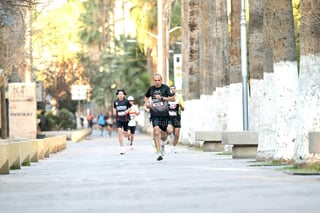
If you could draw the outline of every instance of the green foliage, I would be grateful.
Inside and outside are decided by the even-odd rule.
[[[46,115],[48,122],[48,131],[67,130],[76,128],[76,125],[73,114],[69,111],[66,109],[62,109],[58,111],[57,115],[55,115],[51,112]]]
[[[30,161],[24,161],[22,164],[22,166],[31,166],[31,165]]]
[[[20,164],[15,163],[10,166],[10,170],[16,170],[21,169],[21,168]]]
[[[114,93],[116,89],[125,89],[128,95],[134,96],[137,104],[141,104],[143,101],[144,94],[150,84],[150,77],[147,71],[146,66],[147,63],[146,58],[142,50],[138,46],[136,42],[127,42],[130,41],[134,41],[134,39],[127,37],[121,36],[120,40],[115,40],[116,48],[118,51],[112,55],[106,54],[101,57],[102,65],[106,71],[98,74],[98,78],[99,79],[95,78],[96,82],[92,85],[105,85],[104,90],[106,93],[108,99],[112,102],[115,97]],[[102,92],[100,87],[96,90]],[[116,88],[112,88],[113,85]],[[96,84],[99,82],[101,84]]]
[[[320,163],[316,162],[317,163],[312,163],[296,164],[292,166],[288,167],[287,166],[284,170],[292,174],[299,175],[319,175],[320,173]]]
[[[33,56],[33,64],[36,75],[36,80],[43,82],[46,94],[51,96],[57,100],[59,108],[65,108],[75,113],[77,106],[77,102],[71,100],[71,85],[75,84],[79,85],[88,84],[88,80],[84,76],[83,67],[77,58],[77,53],[83,50],[82,49],[79,38],[77,34],[77,30],[79,25],[78,18],[83,10],[82,4],[79,4],[77,0],[75,0],[66,2],[55,8],[46,10],[35,11],[33,15],[35,20],[32,24],[33,28],[33,34],[32,45],[34,49]],[[44,109],[44,104],[43,106],[39,106],[39,108]]]

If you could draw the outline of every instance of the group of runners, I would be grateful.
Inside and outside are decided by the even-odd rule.
[[[176,93],[176,88],[174,85],[170,87],[167,85],[162,83],[162,76],[156,73],[153,77],[153,85],[149,87],[144,97],[144,108],[150,112],[150,119],[153,129],[153,138],[157,154],[157,160],[162,161],[165,154],[165,145],[171,143],[172,143],[172,151],[176,153],[176,149],[175,148],[179,140],[181,124],[181,113],[184,109],[184,102],[182,96]],[[117,132],[120,149],[120,154],[125,154],[126,150],[125,147],[124,138],[128,138],[130,149],[133,149],[134,138],[137,124],[136,118],[139,113],[139,109],[136,104],[133,96],[126,97],[126,93],[124,89],[118,89],[116,92],[117,97],[113,104],[113,112],[106,117],[111,118],[113,113],[115,121],[114,125]],[[97,120],[99,126],[101,130],[101,135],[103,134],[103,130],[108,123],[108,122],[105,116],[103,121],[99,122],[99,117]],[[109,136],[111,136],[111,132],[109,132]]]

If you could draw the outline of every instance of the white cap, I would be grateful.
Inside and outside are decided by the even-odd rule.
[[[128,99],[129,101],[134,100],[134,97],[133,96],[129,96]]]

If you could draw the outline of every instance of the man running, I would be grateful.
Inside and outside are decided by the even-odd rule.
[[[155,74],[153,77],[153,83],[154,85],[149,88],[146,93],[144,99],[146,108],[150,108],[150,115],[151,115],[150,119],[152,123],[153,127],[153,136],[155,144],[156,149],[158,154],[157,160],[159,161],[163,160],[164,150],[164,141],[166,140],[167,134],[172,132],[172,129],[167,129],[168,125],[168,101],[175,101],[175,96],[171,92],[169,86],[162,83],[162,78],[160,74]],[[162,149],[160,151],[160,135],[162,141],[161,145]],[[149,99],[151,96],[151,100]]]

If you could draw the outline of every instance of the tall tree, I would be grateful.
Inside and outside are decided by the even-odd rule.
[[[227,1],[223,0],[216,0],[216,9],[215,13],[216,17],[216,22],[214,34],[214,39],[215,43],[214,50],[215,48],[215,53],[213,57],[214,61],[214,73],[213,84],[214,90],[218,87],[222,87],[230,84],[229,67],[229,39],[230,37],[228,32],[228,28],[227,5]]]
[[[213,82],[214,82],[214,73],[216,70],[214,69],[215,65],[214,66],[215,59],[214,61],[215,53],[216,42],[214,39],[214,35],[216,27],[216,2],[215,0],[210,1],[200,1],[200,36],[200,48],[199,57],[200,83],[201,81],[200,88],[200,93],[203,94],[211,95],[214,90],[215,90]]]
[[[147,69],[151,77],[156,72],[157,66],[157,61],[155,56],[157,55],[157,0],[133,0],[134,5],[130,11],[131,17],[135,22],[136,26],[137,41],[140,47],[143,48],[145,53],[147,57]]]
[[[230,13],[231,19],[231,31],[230,52],[230,83],[240,83],[241,81],[241,52],[240,25],[240,21],[241,1],[237,0],[231,0],[231,15]]]
[[[299,116],[300,116],[299,139],[295,149],[295,160],[307,159],[309,153],[308,148],[308,131],[320,131],[320,125],[319,121],[320,113],[319,105],[320,103],[320,90],[319,86],[320,78],[320,8],[320,2],[316,0],[303,0],[301,3],[301,15],[300,38],[300,77],[299,81],[301,90],[300,95],[300,102],[301,104]]]
[[[275,142],[267,146],[269,150],[263,150],[259,149],[260,157],[266,157],[281,161],[292,161],[293,157],[294,145],[297,138],[296,132],[297,130],[297,121],[296,117],[297,111],[298,77],[294,32],[294,25],[292,8],[292,4],[291,0],[267,0],[265,3],[265,13],[264,17],[265,31],[265,43],[268,54],[272,53],[273,67],[269,67],[271,72],[273,71],[273,79],[267,83],[270,85],[274,84],[274,88],[266,87],[265,93],[269,93],[270,97],[266,96],[266,98],[272,97],[270,101],[274,104],[266,104],[262,112],[267,114],[274,119],[268,121],[267,125],[269,128],[265,128],[259,133],[262,135],[259,142],[263,147],[272,140]],[[261,153],[268,152],[268,156]],[[270,64],[270,60],[264,62]]]
[[[263,40],[264,36],[263,27],[263,20],[264,4],[264,0],[249,0],[249,10],[250,14],[249,25],[249,34],[248,38],[249,42],[249,67],[250,79],[263,79],[263,62],[264,56],[263,58],[264,51]],[[238,2],[240,1],[235,1]]]
[[[200,77],[199,62],[200,64],[199,57],[199,34],[200,30],[199,21],[199,12],[200,14],[199,8],[200,0],[183,0],[182,13],[182,41],[183,39],[182,48],[182,62],[183,60],[182,66],[183,74],[182,72],[183,80],[183,84],[182,86],[185,91],[185,100],[192,99],[196,99],[200,98]]]
[[[3,69],[5,74],[9,77],[9,81],[19,81],[24,80],[26,67],[26,62],[30,60],[24,48],[26,43],[26,35],[29,35],[29,31],[27,31],[27,26],[30,26],[32,19],[26,19],[26,13],[35,5],[37,1],[33,0],[9,0],[5,1],[0,1],[0,68]]]

